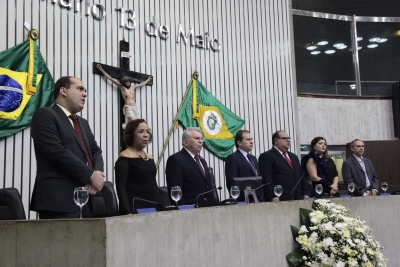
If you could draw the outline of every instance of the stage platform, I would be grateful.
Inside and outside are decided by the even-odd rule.
[[[295,201],[291,202],[251,204],[172,211],[98,219],[7,221],[0,222],[0,266],[92,266],[120,267],[125,266],[230,266],[289,266],[285,258],[286,254],[292,251],[295,245],[292,239],[290,225],[300,226],[299,208],[311,208],[312,201]],[[342,199],[332,199],[332,202],[341,204],[366,221],[368,226],[373,229],[373,235],[385,248],[383,252],[384,257],[389,259],[388,266],[400,266],[399,242],[400,238],[400,195]]]

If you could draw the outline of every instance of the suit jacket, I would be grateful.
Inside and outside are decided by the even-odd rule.
[[[36,211],[74,212],[79,208],[73,200],[74,187],[81,187],[88,183],[95,169],[103,172],[103,160],[100,147],[97,144],[89,126],[87,121],[77,115],[78,120],[88,151],[93,163],[94,170],[87,165],[85,153],[76,133],[69,119],[60,107],[55,105],[51,107],[40,108],[34,113],[31,124],[31,137],[33,138],[37,165],[37,174],[30,207],[31,210]]]
[[[249,154],[252,161],[256,168],[256,172],[250,163],[247,158],[242,154],[240,150],[236,150],[235,152],[230,155],[226,158],[225,167],[226,182],[226,186],[229,191],[233,185],[233,177],[249,177],[259,175],[259,170],[257,158],[254,156]]]
[[[366,180],[365,173],[359,162],[357,160],[354,155],[349,158],[343,162],[342,169],[342,174],[344,183],[347,187],[348,184],[353,182],[355,185],[355,189],[353,195],[359,196],[363,196],[366,190]],[[370,182],[370,186],[378,191],[379,187],[379,181],[376,173],[373,166],[372,162],[367,158],[363,157],[364,162],[368,178]]]
[[[298,157],[294,154],[290,152],[287,153],[295,169],[294,172],[279,151],[274,146],[272,149],[261,154],[259,158],[259,166],[263,181],[263,184],[270,184],[264,187],[265,198],[267,201],[272,199],[277,196],[274,193],[274,185],[281,185],[283,189],[283,194],[279,197],[280,201],[302,199],[304,195],[309,195],[307,181],[302,175],[302,171]]]
[[[215,189],[215,183],[209,171],[206,161],[200,157],[200,160],[206,175],[206,179],[203,178],[202,172],[199,167],[189,153],[188,153],[184,147],[180,152],[175,153],[168,158],[166,166],[166,178],[169,196],[171,192],[171,187],[176,186],[180,186],[182,191],[182,197],[178,204],[181,205],[185,205],[196,204],[196,197],[200,194],[212,189]],[[214,191],[198,198],[200,207],[218,205],[218,194]],[[176,202],[171,199],[171,204]]]

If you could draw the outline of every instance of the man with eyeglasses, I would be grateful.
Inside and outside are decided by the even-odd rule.
[[[259,166],[261,175],[263,180],[263,184],[267,184],[264,188],[265,200],[275,201],[296,200],[307,198],[309,197],[308,186],[306,180],[302,175],[302,171],[298,157],[294,154],[288,151],[290,148],[290,143],[291,139],[286,132],[281,130],[274,133],[272,139],[273,148],[268,151],[261,154],[259,158]],[[277,185],[281,185],[283,190],[282,195],[276,196],[274,192],[274,187]]]
[[[189,127],[182,133],[182,141],[183,147],[181,151],[170,156],[167,161],[166,168],[166,178],[169,195],[171,195],[171,187],[180,186],[182,191],[182,197],[178,204],[179,205],[185,205],[196,204],[197,196],[205,192],[216,188],[215,186],[215,182],[209,171],[207,163],[199,154],[203,146],[203,139],[201,129],[196,127]],[[215,191],[199,196],[197,204],[201,207],[217,205],[218,203],[218,196],[216,191]]]

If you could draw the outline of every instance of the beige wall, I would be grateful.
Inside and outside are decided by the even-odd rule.
[[[304,145],[308,145],[314,137],[323,136],[327,141],[328,145],[344,145],[357,138],[364,140],[395,140],[394,133],[392,105],[392,100],[335,99],[312,97],[298,97],[298,120],[300,140],[300,144]]]

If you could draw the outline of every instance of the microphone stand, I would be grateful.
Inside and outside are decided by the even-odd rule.
[[[198,204],[198,198],[201,196],[217,190],[221,190],[223,188],[221,187],[217,187],[219,188],[215,188],[202,193],[198,195],[197,194],[196,201],[196,206],[194,207],[198,208],[199,207]]]
[[[138,200],[139,201],[148,203],[153,204],[157,206],[160,206],[160,203],[144,199],[136,197],[133,199],[133,207],[132,205],[133,210],[137,210],[135,208],[135,200]]]
[[[304,177],[305,173],[304,172],[300,178],[291,192],[292,200],[293,202],[294,198],[293,200],[294,196],[293,198],[294,189],[295,190],[302,179]]]

